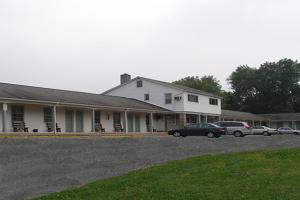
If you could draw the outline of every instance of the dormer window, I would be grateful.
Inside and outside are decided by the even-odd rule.
[[[137,84],[138,89],[139,87],[143,87],[143,81],[141,80],[139,80],[136,82]]]

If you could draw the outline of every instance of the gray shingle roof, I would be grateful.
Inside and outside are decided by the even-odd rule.
[[[81,92],[62,90],[29,86],[20,85],[4,83],[0,83],[0,99],[10,99],[25,100],[46,102],[57,103],[65,103],[70,104],[83,105],[97,107],[111,107],[120,108],[137,109],[153,111],[168,111],[168,110],[157,106],[134,99],[128,98],[111,96],[103,95]]]
[[[276,114],[263,114],[260,116],[268,118],[275,121],[277,120],[280,121],[300,121],[300,113],[280,113]]]
[[[102,93],[102,94],[106,94],[109,93],[109,92],[121,87],[122,86],[130,83],[139,79],[143,79],[147,81],[154,82],[160,84],[165,85],[169,87],[178,89],[187,92],[203,95],[216,98],[220,98],[221,100],[221,97],[211,93],[206,92],[196,89],[180,85],[172,83],[157,80],[141,77],[137,77],[127,82],[122,85],[119,85],[113,88]]]
[[[265,117],[258,115],[246,112],[235,111],[229,110],[222,110],[222,117],[224,117],[237,120],[252,120],[263,121],[267,121],[270,120],[266,117]]]

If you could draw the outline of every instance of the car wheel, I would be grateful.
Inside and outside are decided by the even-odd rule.
[[[209,132],[207,135],[208,138],[214,138],[215,136],[213,132]]]
[[[270,134],[269,133],[265,131],[264,133],[263,131],[263,135],[266,136],[270,136]]]
[[[293,133],[296,135],[300,135],[300,133],[296,132]]]
[[[180,137],[181,136],[180,132],[176,132],[178,131],[174,132],[173,136],[176,137]]]
[[[236,131],[235,133],[234,131],[234,136],[237,137],[242,137],[243,135],[240,131]]]

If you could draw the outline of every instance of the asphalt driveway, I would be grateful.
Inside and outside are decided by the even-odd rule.
[[[205,137],[189,137],[185,138],[161,137],[129,138],[97,139],[0,139],[0,199],[7,200],[27,199],[72,187],[78,186],[96,180],[106,178],[123,174],[129,171],[142,168],[172,160],[180,159],[193,156],[218,153],[222,153],[243,151],[261,149],[275,149],[296,147],[300,146],[300,136],[288,135],[278,135],[270,137],[256,136],[249,136],[242,138],[237,138],[230,136],[226,136],[216,139],[209,139]]]

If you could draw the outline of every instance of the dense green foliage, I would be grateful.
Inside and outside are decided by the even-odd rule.
[[[204,76],[200,78],[197,76],[190,76],[174,82],[174,83],[186,86],[219,95],[223,97],[222,106],[223,109],[237,110],[255,113],[259,114],[295,112],[300,112],[300,62],[289,59],[283,59],[276,62],[267,62],[263,64],[258,68],[253,68],[246,65],[240,66],[233,72],[228,79],[228,81],[231,86],[232,91],[222,91],[221,86],[218,80],[212,76]]]
[[[152,199],[169,200],[183,199],[188,200],[238,200],[242,199],[247,200],[278,200],[283,199],[296,200],[300,199],[300,148],[288,150],[251,152],[198,157],[184,160],[171,162],[163,165],[149,168],[132,172],[126,175],[99,181],[77,188],[62,192],[52,194],[38,200],[116,200],[120,199],[129,200],[148,200]]]
[[[184,78],[173,82],[173,83],[193,88],[204,91],[212,93],[217,95],[221,95],[221,88],[222,88],[218,80],[212,76],[204,76],[200,78],[197,76],[191,76]]]
[[[228,80],[232,88],[233,92],[225,94],[224,103],[225,108],[251,112],[254,113],[270,113],[293,112],[300,112],[300,86],[299,82],[300,78],[300,64],[296,61],[289,59],[283,59],[277,62],[267,62],[263,64],[258,68],[251,68],[248,66],[240,66],[232,73]]]

